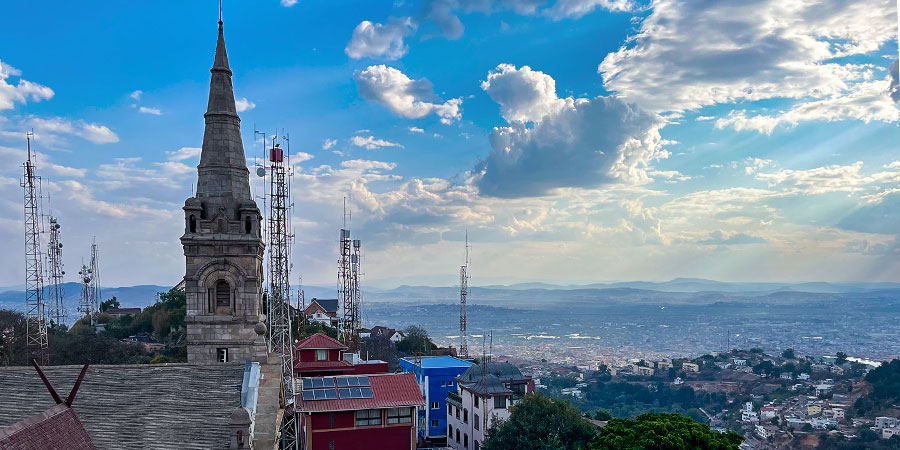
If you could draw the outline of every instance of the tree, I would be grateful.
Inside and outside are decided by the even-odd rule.
[[[397,350],[409,356],[421,351],[423,355],[430,355],[437,347],[431,340],[426,329],[420,326],[411,325],[403,330],[404,336],[402,340],[396,344]]]
[[[99,311],[104,312],[110,309],[115,308],[119,308],[121,307],[120,303],[114,295],[113,297],[105,301],[102,301],[99,306]]]
[[[369,336],[371,337],[361,339],[359,343],[359,353],[367,359],[375,359],[387,362],[389,371],[395,371],[399,366],[399,359],[397,351],[393,342],[387,336]]]
[[[782,353],[782,357],[786,358],[787,359],[795,359],[795,353],[793,348],[787,348],[789,349],[785,349]]]
[[[503,421],[495,420],[488,429],[482,448],[486,450],[573,450],[581,448],[596,435],[595,428],[576,408],[566,401],[549,398],[537,393],[526,396],[518,403],[510,409],[510,418]]]
[[[847,359],[848,355],[844,352],[837,352],[836,355],[836,364],[838,365],[842,365],[847,362]]]
[[[594,415],[595,420],[604,421],[608,421],[614,418],[614,417],[609,411],[602,409],[595,411],[595,417]]]
[[[625,418],[617,418],[609,421],[606,427],[601,428],[598,436],[586,448],[591,450],[737,450],[744,438],[735,432],[719,433],[711,430],[708,426],[696,422],[680,414],[643,414],[635,419]]]

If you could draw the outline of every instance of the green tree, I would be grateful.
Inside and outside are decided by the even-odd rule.
[[[737,450],[743,439],[740,435],[731,431],[723,434],[713,431],[707,426],[696,422],[680,414],[643,414],[635,419],[617,418],[610,421],[606,427],[601,428],[598,436],[588,446],[588,450]]]
[[[786,358],[787,359],[795,359],[795,352],[793,348],[787,348],[789,349],[785,349],[782,353],[782,357]]]
[[[419,350],[424,355],[430,355],[437,347],[431,340],[426,329],[420,326],[411,325],[403,330],[404,337],[396,346],[397,350],[408,355],[412,355]]]
[[[838,365],[842,365],[847,362],[847,359],[848,355],[844,352],[837,352],[836,355],[836,364]]]
[[[590,422],[583,418],[581,413],[568,402],[546,397],[538,393],[534,393],[527,396],[510,409],[510,416],[508,420],[494,421],[488,429],[482,448],[486,450],[573,450],[581,448],[596,435],[595,428]]]
[[[99,311],[104,312],[112,308],[119,308],[121,307],[120,303],[114,295],[113,297],[105,301],[102,301],[99,306]]]
[[[614,417],[609,411],[602,409],[596,411],[594,416],[595,420],[606,421],[608,421],[614,418]]]

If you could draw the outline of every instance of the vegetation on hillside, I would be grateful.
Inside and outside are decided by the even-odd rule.
[[[574,450],[583,448],[596,434],[594,425],[587,421],[577,409],[567,402],[546,397],[538,393],[524,397],[519,403],[511,407],[509,420],[498,420],[493,422],[486,432],[486,436],[482,449],[487,450]]]
[[[605,427],[601,428],[597,437],[586,447],[590,450],[737,450],[744,438],[734,432],[721,433],[711,430],[708,426],[694,421],[682,415],[681,414],[643,414],[635,419],[625,418],[618,418],[610,420]]]
[[[872,370],[865,376],[864,380],[871,385],[871,392],[866,396],[860,398],[853,404],[859,415],[864,414],[868,412],[879,411],[890,407],[895,404],[900,403],[900,359],[894,359]]]

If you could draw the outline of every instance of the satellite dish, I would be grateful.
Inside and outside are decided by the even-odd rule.
[[[265,175],[265,168],[263,167],[257,167],[257,175],[260,177],[264,177]]]

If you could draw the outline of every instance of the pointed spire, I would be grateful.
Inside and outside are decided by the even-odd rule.
[[[223,23],[220,19],[218,23],[218,38],[213,66],[210,70],[211,76],[207,113],[203,115],[206,123],[198,172],[197,197],[201,199],[208,198],[205,202],[206,208],[215,208],[224,207],[229,210],[236,208],[244,201],[252,201],[249,185],[249,176],[240,131],[240,119],[236,110],[232,82],[232,72],[229,65],[224,37]]]

